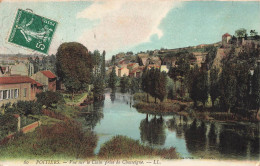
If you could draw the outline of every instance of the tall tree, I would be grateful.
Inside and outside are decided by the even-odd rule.
[[[130,81],[128,77],[124,76],[120,79],[120,82],[121,92],[124,93],[128,92],[130,84]]]
[[[205,104],[208,99],[208,75],[207,71],[200,71],[199,74],[198,88],[199,92],[198,91],[199,99],[198,97],[199,101],[201,101],[202,102],[204,107],[205,107]]]
[[[114,55],[112,56],[111,65],[115,65],[115,60],[116,60]]]
[[[57,74],[59,78],[64,84],[67,90],[70,91],[74,96],[74,92],[76,92],[81,90],[85,90],[85,89],[90,82],[91,81],[92,63],[91,57],[86,47],[79,43],[73,42],[69,42],[71,43],[64,43],[59,46],[58,51],[56,55],[57,61],[56,65],[57,69]]]
[[[102,79],[97,79],[101,77],[101,74],[98,74],[98,76],[95,80],[94,82],[94,86],[93,90],[94,100],[98,100],[96,101],[103,99],[103,97],[102,97],[104,93],[105,86],[104,85],[104,80]]]
[[[207,47],[206,48],[207,54],[205,62],[208,64],[209,64],[209,68],[211,68],[212,65],[216,56],[217,52],[217,48],[213,46],[209,46]]]
[[[197,102],[199,99],[199,78],[198,80],[199,73],[199,69],[197,65],[196,64],[194,68],[193,68],[191,72],[193,74],[189,75],[193,77],[190,77],[191,85],[190,90],[190,94],[189,92],[190,97],[193,101],[194,103],[194,107],[197,107]]]
[[[254,73],[252,79],[252,96],[254,97],[252,97],[254,105],[254,109],[258,109],[259,111],[260,107],[260,62],[258,62],[258,64],[254,71]]]
[[[249,82],[250,84],[249,79],[250,75],[249,71],[249,67],[247,63],[246,62],[244,63],[240,63],[236,64],[235,71],[237,83],[236,86],[236,96],[237,98],[236,107],[242,109],[247,110],[249,105],[249,89],[250,91]]]
[[[108,84],[111,89],[114,90],[116,88],[117,78],[116,71],[115,70],[115,66],[114,68],[113,66],[112,71],[109,76]]]
[[[146,67],[143,72],[142,76],[141,80],[142,78],[142,82],[141,86],[142,84],[142,89],[146,94],[147,98],[147,102],[149,102],[149,83],[150,85],[149,78],[149,71]]]
[[[178,74],[177,69],[178,68],[174,67],[171,66],[169,70],[168,74],[171,79],[173,79],[174,83],[174,90],[176,94],[177,88],[176,84],[177,85],[176,83],[178,79]]]
[[[211,97],[212,107],[214,107],[214,103],[216,100],[220,95],[219,79],[218,72],[219,74],[219,69],[218,69],[215,67],[211,69],[210,72],[210,84],[209,93]]]
[[[151,68],[148,72],[149,76],[148,77],[148,92],[151,96],[155,98],[155,103],[156,101],[156,97],[157,99],[155,87],[157,86],[156,83],[157,85],[157,81],[159,77],[159,71],[154,68]]]
[[[235,74],[233,69],[234,65],[229,64],[225,64],[227,65],[224,65],[222,71],[220,79],[220,91],[221,93],[220,98],[221,104],[224,109],[228,109],[227,110],[229,114],[231,109],[235,104],[237,99],[236,94],[236,86],[237,82]]]
[[[105,56],[106,54],[105,49],[102,54],[102,61],[101,70],[102,78],[105,78],[106,73],[106,69],[105,67],[106,63],[105,65],[106,62],[105,61]]]
[[[159,71],[159,75],[158,73],[159,76],[157,80],[156,81],[156,88],[155,86],[156,97],[162,102],[167,94],[166,85],[166,80],[167,82],[166,78],[167,74],[164,72],[160,72],[158,68],[157,70]]]
[[[136,93],[140,88],[140,79],[138,78],[132,78],[130,81],[130,90],[132,94]]]

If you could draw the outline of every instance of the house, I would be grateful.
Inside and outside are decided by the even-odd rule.
[[[153,68],[158,69],[160,69],[160,66],[159,65],[151,64],[147,66],[147,70],[148,68],[149,70]]]
[[[146,61],[146,65],[145,63],[146,66],[152,64],[160,66],[161,65],[161,61],[159,57],[155,56],[153,57],[149,57]]]
[[[165,72],[168,73],[169,70],[166,65],[161,65],[160,70],[161,72]]]
[[[17,63],[14,65],[10,65],[10,74],[13,75],[31,76],[33,75],[34,71],[34,67],[32,63],[28,62],[23,62],[25,63]]]
[[[31,101],[36,99],[36,94],[42,92],[43,85],[27,76],[8,76],[6,77],[0,77],[0,106],[7,103],[14,103],[21,100],[24,101]]]
[[[127,67],[129,70],[129,72],[132,72],[132,70],[139,67],[139,64],[137,63],[129,63],[127,66]]]
[[[43,71],[39,71],[32,76],[33,80],[34,79],[43,85],[43,90],[46,91],[54,91],[55,93],[56,89],[56,84],[57,78],[55,74],[53,74],[50,70],[47,70]]]
[[[3,77],[5,75],[6,71],[6,67],[0,66],[0,77]]]
[[[129,73],[129,77],[131,77],[140,78],[142,75],[144,68],[143,66],[140,66],[135,68],[130,72]]]
[[[226,33],[223,35],[222,36],[222,46],[225,47],[229,44],[230,44],[230,42],[231,38],[232,38],[230,34]]]
[[[137,55],[138,59],[137,57],[139,65],[141,66],[145,66],[146,65],[146,61],[149,57],[149,54],[147,53],[140,53]]]
[[[123,68],[119,68],[118,71],[118,75],[119,77],[128,76],[129,74],[129,69],[125,67],[121,67]]]
[[[118,76],[118,71],[119,67],[115,66],[110,66],[107,71],[108,76],[112,71],[113,69],[113,67],[115,67],[115,71],[117,76]]]

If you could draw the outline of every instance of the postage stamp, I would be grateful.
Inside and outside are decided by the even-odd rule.
[[[11,32],[8,38],[8,42],[24,47],[37,51],[42,53],[47,54],[56,28],[58,23],[56,21],[37,15],[32,12],[20,9],[18,9],[12,28]]]

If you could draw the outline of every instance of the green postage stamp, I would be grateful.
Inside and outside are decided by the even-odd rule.
[[[18,9],[12,28],[11,32],[8,38],[8,42],[24,47],[37,51],[42,53],[47,54],[56,28],[57,26],[57,22],[53,20],[37,15],[29,11]]]

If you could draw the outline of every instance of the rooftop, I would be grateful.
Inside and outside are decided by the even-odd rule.
[[[50,78],[56,78],[56,75],[54,74],[49,70],[44,70],[46,71],[39,71],[42,73],[47,77]]]
[[[0,77],[0,84],[12,84],[27,83],[36,84],[38,86],[43,86],[43,85],[27,76],[10,76],[6,77]]]

